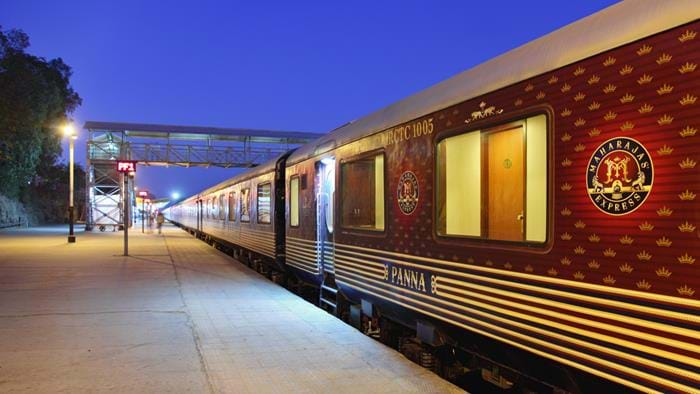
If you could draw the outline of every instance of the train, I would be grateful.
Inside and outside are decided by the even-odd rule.
[[[700,2],[695,0],[623,1],[506,53],[385,108],[340,127],[318,139],[179,202],[164,212],[170,221],[223,248],[283,284],[306,291],[321,306],[416,358],[452,381],[475,379],[497,388],[531,392],[628,392],[700,392],[700,254],[700,77]]]

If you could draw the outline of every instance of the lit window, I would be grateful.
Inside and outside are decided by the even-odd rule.
[[[271,224],[271,183],[266,183],[264,184],[259,184],[257,187],[257,219],[258,223],[265,224]]]
[[[250,222],[250,188],[241,189],[241,193],[239,203],[240,218],[241,222]]]
[[[342,225],[346,227],[370,230],[384,230],[384,158],[383,153],[341,164],[341,199]]]
[[[290,198],[289,202],[290,216],[290,226],[295,227],[299,226],[299,199],[300,181],[298,176],[290,178]]]
[[[229,192],[228,209],[229,207],[228,216],[229,221],[234,222],[235,222],[236,217],[235,210],[235,192],[231,192],[230,194]]]
[[[471,237],[495,240],[545,243],[547,218],[547,120],[545,115],[539,115],[485,130],[472,131],[445,139],[439,142],[437,149],[437,227],[439,235]]]
[[[225,220],[226,215],[225,214],[225,208],[224,195],[223,193],[219,195],[218,200],[218,218],[221,220]]]

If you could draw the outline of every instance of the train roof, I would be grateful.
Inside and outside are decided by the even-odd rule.
[[[579,61],[600,53],[695,20],[700,17],[700,0],[627,0],[611,6],[510,51],[384,108],[334,130],[322,137],[297,149],[287,161],[292,164],[329,151],[336,147],[467,100],[508,86]]]

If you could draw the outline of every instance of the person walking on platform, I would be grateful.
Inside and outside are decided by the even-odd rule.
[[[158,234],[161,234],[162,226],[164,222],[164,214],[163,216],[162,212],[158,212],[156,220],[158,232]]]

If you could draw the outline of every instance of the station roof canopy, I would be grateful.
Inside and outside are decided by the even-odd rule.
[[[114,122],[87,121],[83,128],[92,131],[103,131],[122,132],[130,137],[156,139],[204,140],[239,141],[269,143],[279,143],[302,144],[316,139],[324,135],[320,133],[240,128],[228,128],[197,126],[183,126]]]

